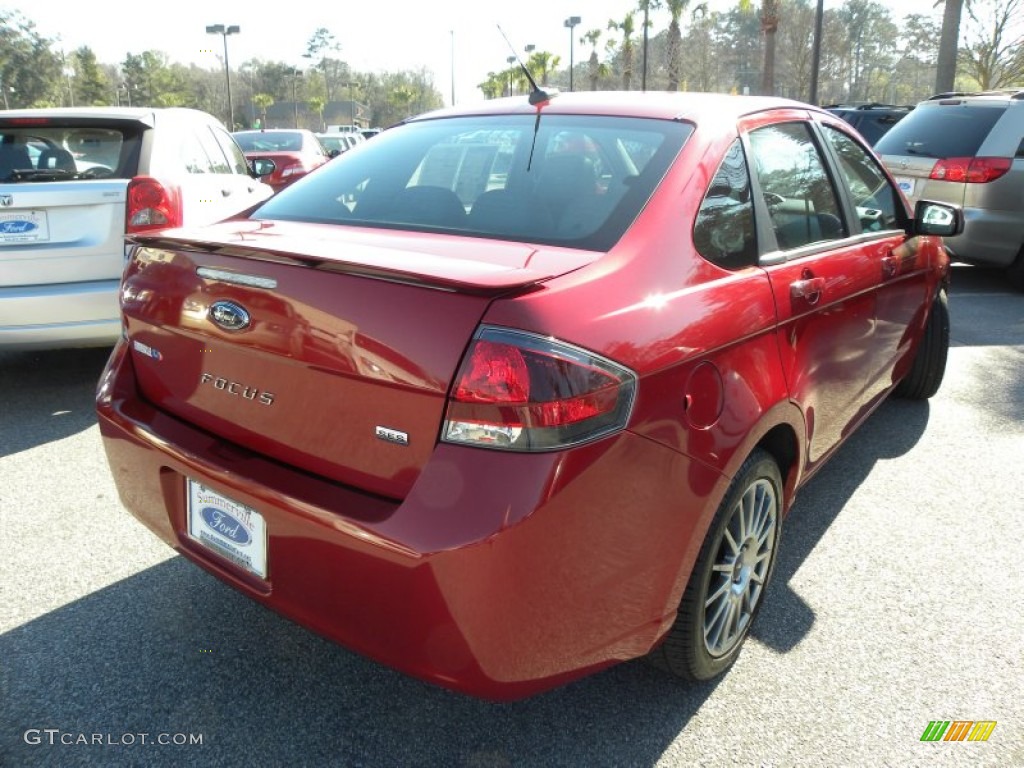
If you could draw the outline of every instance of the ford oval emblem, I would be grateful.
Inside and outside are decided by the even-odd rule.
[[[217,301],[210,306],[209,315],[212,321],[221,328],[228,331],[242,331],[250,326],[250,316],[247,310],[232,301]]]
[[[33,222],[25,220],[12,219],[0,222],[0,234],[24,234],[38,229],[38,226]]]
[[[208,527],[215,532],[229,539],[235,543],[244,546],[250,544],[251,538],[248,532],[241,522],[231,515],[224,511],[214,507],[204,507],[201,511],[202,518]]]

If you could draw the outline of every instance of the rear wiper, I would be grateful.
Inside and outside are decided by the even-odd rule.
[[[76,172],[64,169],[14,169],[5,180],[10,181],[38,181],[61,180],[73,178],[78,175]]]
[[[920,150],[909,147],[906,147],[906,152],[913,155],[922,156],[932,158],[939,158],[939,156],[925,150]]]

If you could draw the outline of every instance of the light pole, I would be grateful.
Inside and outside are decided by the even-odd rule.
[[[298,129],[298,113],[297,90],[297,82],[302,73],[299,69],[295,68],[291,74],[292,78],[293,109],[294,113],[294,127]]]
[[[564,21],[564,26],[569,29],[570,49],[569,88],[570,92],[574,90],[573,83],[574,55],[574,27],[581,23],[581,17],[577,16],[571,16]]]
[[[225,65],[229,119],[228,131],[235,131],[235,125],[231,89],[230,68],[228,55],[227,36],[240,33],[240,26],[236,25],[225,26],[221,24],[205,26],[207,34],[221,34],[223,38],[224,59]]]
[[[64,66],[63,73],[67,80],[69,96],[69,105],[74,108],[74,97],[72,79],[75,75],[75,71],[73,67],[69,66]]]
[[[455,92],[455,45],[454,30],[450,30],[451,40],[450,56],[451,62],[451,105],[454,106],[456,101]]]
[[[339,84],[348,88],[348,92],[350,105],[350,124],[354,129],[357,125],[356,118],[356,105],[354,101],[353,88],[361,88],[361,83],[354,81]]]

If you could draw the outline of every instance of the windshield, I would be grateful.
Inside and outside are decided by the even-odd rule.
[[[136,123],[125,122],[118,124],[79,120],[64,121],[45,118],[33,118],[22,122],[0,120],[0,182],[36,182],[72,179],[118,178],[129,179],[137,174],[138,153],[142,128]]]
[[[388,130],[354,153],[346,153],[320,171],[276,195],[254,213],[252,218],[313,222],[422,231],[440,231],[472,236],[561,245],[594,250],[608,250],[638,215],[693,128],[675,121],[601,116],[540,115],[463,117],[418,121]]]

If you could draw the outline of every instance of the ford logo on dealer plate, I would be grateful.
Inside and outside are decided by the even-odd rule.
[[[222,329],[230,331],[240,331],[250,326],[250,315],[242,306],[230,301],[217,301],[210,306],[209,315],[212,321]]]
[[[36,224],[30,221],[13,219],[0,222],[0,233],[5,234],[21,234],[30,232],[39,228]]]
[[[248,545],[252,539],[240,521],[222,510],[212,507],[205,507],[200,511],[204,521],[210,529],[240,545]]]

